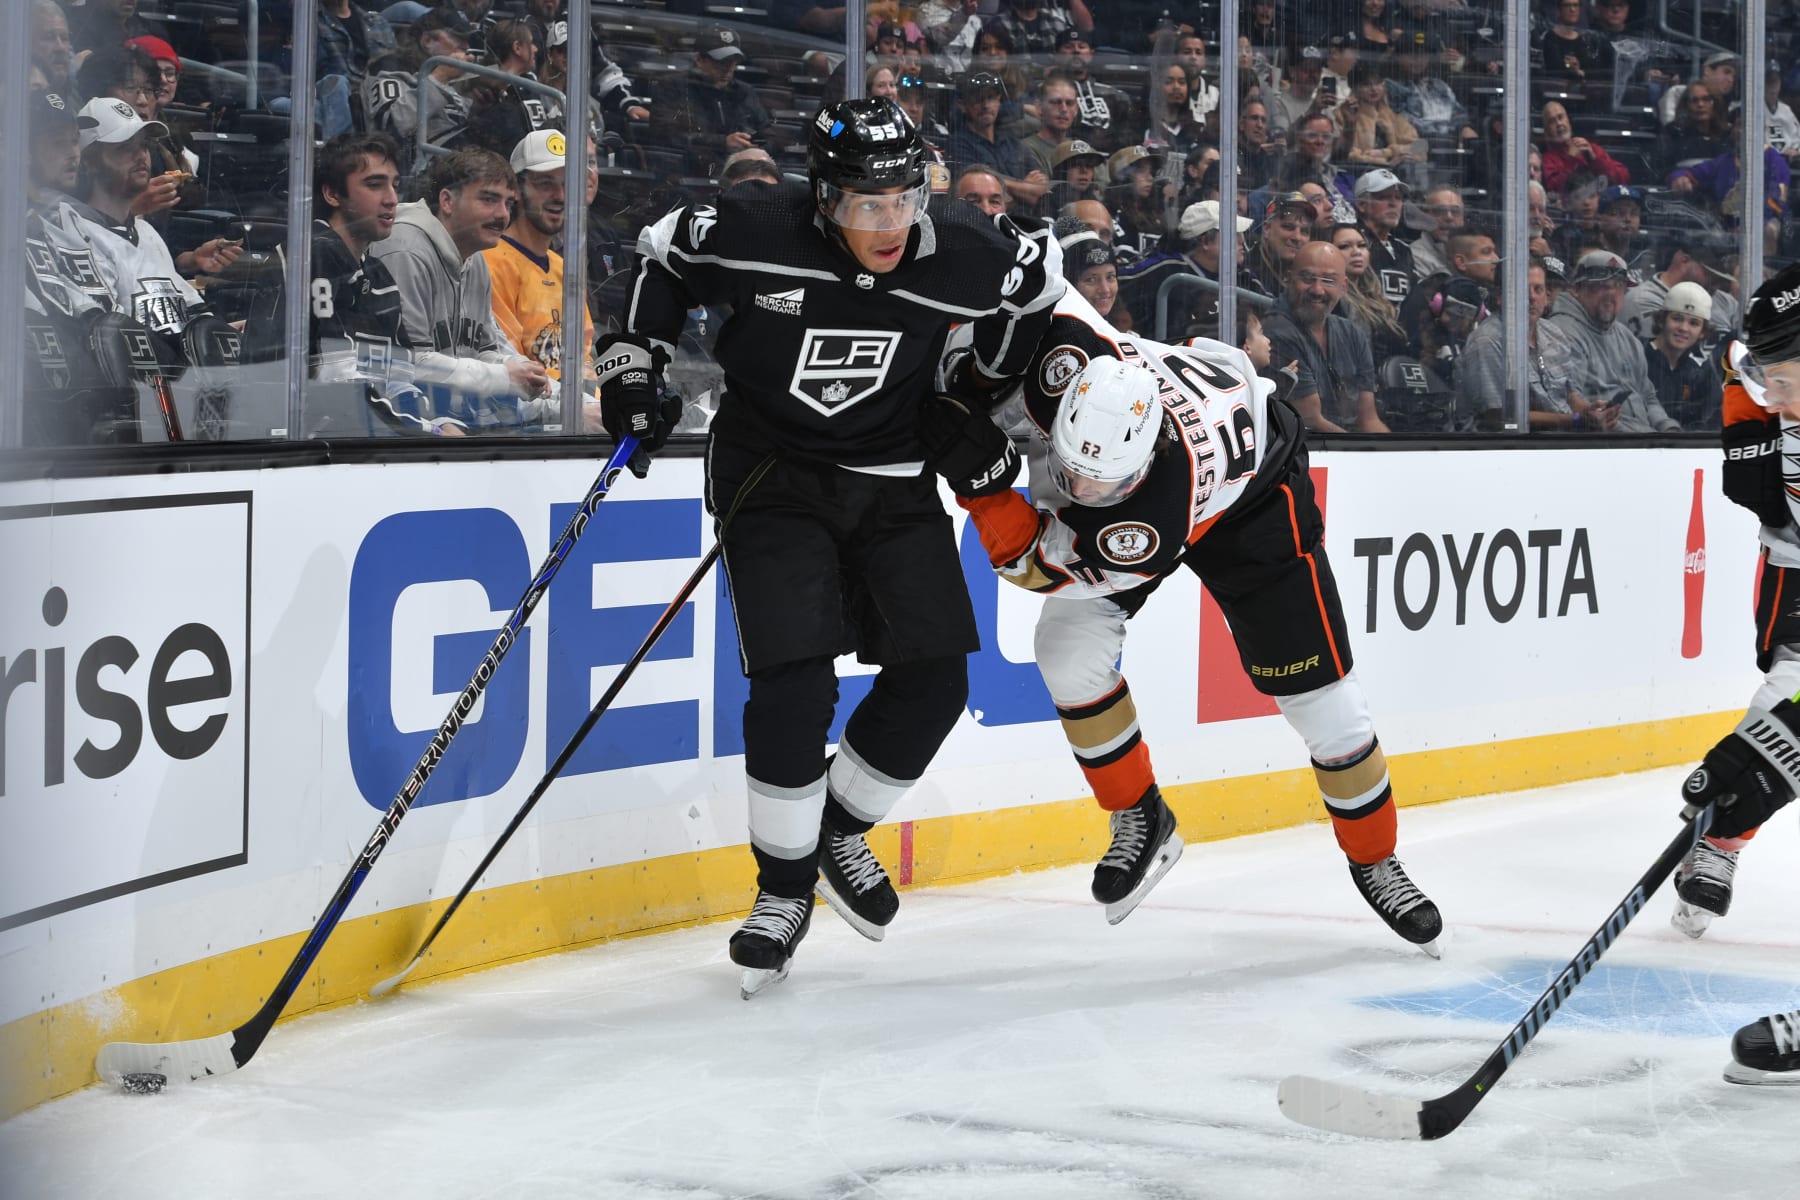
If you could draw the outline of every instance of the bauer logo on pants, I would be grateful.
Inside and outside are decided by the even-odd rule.
[[[896,330],[807,330],[790,387],[791,394],[829,418],[876,393],[883,386],[901,336]]]

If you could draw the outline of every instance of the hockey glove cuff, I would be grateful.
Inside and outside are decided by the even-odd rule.
[[[1737,727],[1713,748],[1683,784],[1683,796],[1692,812],[1710,803],[1717,806],[1708,835],[1717,838],[1737,838],[1761,826],[1800,791],[1800,706],[1786,699],[1769,711],[1751,708]]]
[[[954,493],[965,498],[992,496],[1010,489],[1022,462],[1011,437],[982,412],[948,395],[933,395],[921,402],[917,431],[931,467],[944,478]]]
[[[604,335],[596,344],[595,357],[603,426],[616,441],[628,436],[637,438],[648,452],[659,449],[671,426],[663,419],[666,403],[662,397],[663,373],[669,363],[668,353],[639,334],[619,333]],[[676,415],[679,420],[679,401],[676,402]]]

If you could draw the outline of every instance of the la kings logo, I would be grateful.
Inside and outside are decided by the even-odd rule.
[[[804,339],[790,386],[790,394],[825,416],[831,417],[876,393],[883,386],[901,336],[898,331],[809,329]]]

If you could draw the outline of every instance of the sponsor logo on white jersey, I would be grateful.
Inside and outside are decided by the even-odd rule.
[[[902,334],[897,331],[824,329],[807,331],[790,385],[790,394],[829,418],[876,393],[884,384]]]
[[[801,317],[805,293],[803,288],[797,288],[789,291],[757,294],[754,302],[756,307],[781,315]]]

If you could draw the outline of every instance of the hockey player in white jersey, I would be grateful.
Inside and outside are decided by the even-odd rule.
[[[1691,807],[1715,805],[1712,827],[1677,870],[1675,926],[1695,938],[1729,909],[1738,853],[1761,826],[1800,791],[1800,493],[1797,446],[1800,442],[1800,266],[1791,266],[1760,286],[1745,309],[1743,333],[1726,350],[1723,441],[1725,452],[1723,484],[1728,497],[1759,515],[1764,564],[1756,610],[1757,662],[1765,677],[1741,723],[1715,746],[1683,784],[1683,797]],[[1800,1085],[1800,1010],[1768,1015],[1736,1031],[1725,1078],[1733,1083]]]
[[[1345,621],[1322,541],[1323,519],[1314,501],[1300,420],[1238,349],[1200,338],[1175,347],[1114,330],[1082,297],[1070,290],[1017,393],[1031,436],[1029,501],[1011,488],[1008,474],[991,469],[1011,446],[994,422],[944,397],[930,409],[926,441],[935,465],[968,509],[996,570],[1010,582],[1045,595],[1035,637],[1036,657],[1073,752],[1112,828],[1112,844],[1094,871],[1093,891],[1114,924],[1126,917],[1181,853],[1175,819],[1159,792],[1127,683],[1117,667],[1130,619],[1177,566],[1193,569],[1217,599],[1234,632],[1243,666],[1258,690],[1273,697],[1304,742],[1356,888],[1395,933],[1433,953],[1442,922],[1436,907],[1409,879],[1395,855],[1396,811],[1381,748],[1354,669]]]

